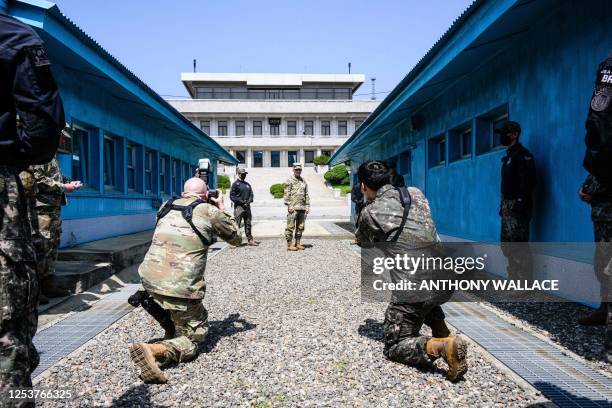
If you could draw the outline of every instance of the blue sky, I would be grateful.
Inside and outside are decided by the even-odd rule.
[[[390,0],[386,1],[338,0],[261,0],[174,0],[56,0],[60,10],[156,91],[164,96],[187,96],[186,92],[180,81],[180,72],[192,72],[192,59],[197,58],[199,72],[279,72],[346,73],[348,61],[352,62],[352,72],[365,74],[368,82],[358,90],[357,94],[369,94],[371,87],[368,79],[375,76],[377,92],[390,91],[447,29],[472,0]],[[387,94],[381,93],[377,97],[382,98]]]

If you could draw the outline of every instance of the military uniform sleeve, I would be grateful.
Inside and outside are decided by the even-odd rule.
[[[65,189],[63,183],[60,182],[53,178],[52,172],[60,170],[55,168],[49,163],[46,164],[33,166],[34,170],[34,176],[38,189],[41,194],[48,194],[58,196],[64,193]]]
[[[376,223],[372,220],[372,215],[369,208],[366,206],[361,212],[357,221],[357,228],[355,232],[355,236],[357,241],[360,245],[366,245],[373,242],[375,238],[380,232]]]
[[[227,212],[216,209],[212,217],[212,226],[215,232],[215,234],[225,241],[234,246],[238,246],[242,241],[242,237],[233,216]]]
[[[291,185],[290,180],[288,180],[285,182],[284,189],[284,194],[283,198],[284,200],[284,204],[288,206],[290,205],[291,195]]]
[[[532,155],[530,154],[524,156],[520,162],[519,177],[519,195],[521,199],[525,199],[530,196],[535,186],[536,180],[536,175],[534,159]]]
[[[254,195],[252,185],[249,189],[250,193],[249,198],[249,204],[252,203],[253,203],[254,199]]]
[[[18,52],[16,59],[12,90],[16,111],[20,119],[20,123],[17,129],[17,140],[16,145],[12,146],[18,160],[36,164],[46,163],[52,159],[58,147],[61,131],[65,125],[64,110],[57,86],[51,72],[50,64],[42,44],[25,47]],[[2,149],[3,153],[10,153]]]

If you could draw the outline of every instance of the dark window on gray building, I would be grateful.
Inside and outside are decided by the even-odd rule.
[[[271,151],[271,167],[280,167],[280,151]]]
[[[297,151],[288,151],[288,166],[291,167],[292,167],[295,162],[297,162]]]
[[[208,135],[210,135],[210,120],[203,120],[201,121],[200,122],[200,128],[202,131]]]
[[[297,133],[297,122],[295,121],[287,121],[287,134],[290,135],[296,135]]]
[[[246,151],[235,151],[235,156],[237,160],[238,160],[240,164],[245,164],[246,162]]]
[[[263,151],[253,151],[253,155],[254,167],[263,167]]]
[[[362,119],[356,119],[355,122],[355,130],[356,130],[363,124],[364,120]]]
[[[227,125],[227,121],[223,120],[224,121],[218,121],[218,136],[227,136],[228,132]]]
[[[262,121],[253,121],[253,135],[262,135]]]
[[[330,121],[322,121],[321,124],[321,135],[328,136],[332,133],[331,132]]]
[[[195,89],[196,99],[213,99],[213,88],[211,87],[196,87]]]
[[[306,150],[304,151],[305,155],[305,164],[312,164],[315,156],[315,151],[313,150]]]
[[[347,135],[347,121],[345,120],[341,120],[339,121],[338,122],[338,135],[345,136]]]
[[[302,88],[300,91],[300,95],[301,99],[317,99],[317,90],[314,88]]]
[[[325,156],[331,157],[331,156],[333,152],[332,150],[322,150],[321,154]]]
[[[328,100],[334,99],[334,89],[326,88],[319,88],[317,92],[317,99],[321,99]]]
[[[241,120],[235,122],[235,135],[238,136],[244,136],[245,134],[245,121]]]
[[[313,121],[311,120],[308,120],[304,121],[304,135],[313,135]]]

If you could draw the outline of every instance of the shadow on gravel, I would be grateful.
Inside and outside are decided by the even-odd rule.
[[[384,337],[383,322],[378,321],[373,319],[367,319],[358,327],[358,334],[363,337],[369,338],[373,340],[382,342]]]
[[[142,407],[149,407],[153,405],[150,399],[149,386],[145,384],[141,384],[131,388],[118,398],[113,399],[112,404],[113,407]]]
[[[208,334],[205,341],[200,346],[200,352],[208,353],[214,349],[219,341],[224,337],[229,337],[241,332],[255,329],[256,325],[251,323],[240,317],[240,313],[231,314],[223,320],[219,321],[210,321]]]
[[[548,332],[551,340],[588,360],[592,360],[602,362],[606,361],[604,345],[605,326],[581,326],[575,321],[581,316],[589,313],[593,310],[583,305],[568,302],[560,303],[542,303],[496,302],[491,304],[503,311],[540,329]]]

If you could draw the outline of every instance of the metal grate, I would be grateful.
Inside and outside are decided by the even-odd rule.
[[[612,407],[612,380],[585,364],[565,354],[559,349],[541,340],[527,332],[507,322],[492,312],[472,303],[448,303],[443,306],[449,322],[467,336],[474,340],[503,363],[531,384],[559,407]]]
[[[36,370],[32,373],[32,377],[36,377],[60,360],[75,350],[131,311],[134,308],[127,303],[127,298],[137,290],[139,284],[129,284],[122,288],[119,292],[113,293],[100,300],[91,308],[85,311],[75,313],[63,320],[37,334],[34,338],[34,344],[40,355],[40,363]]]

